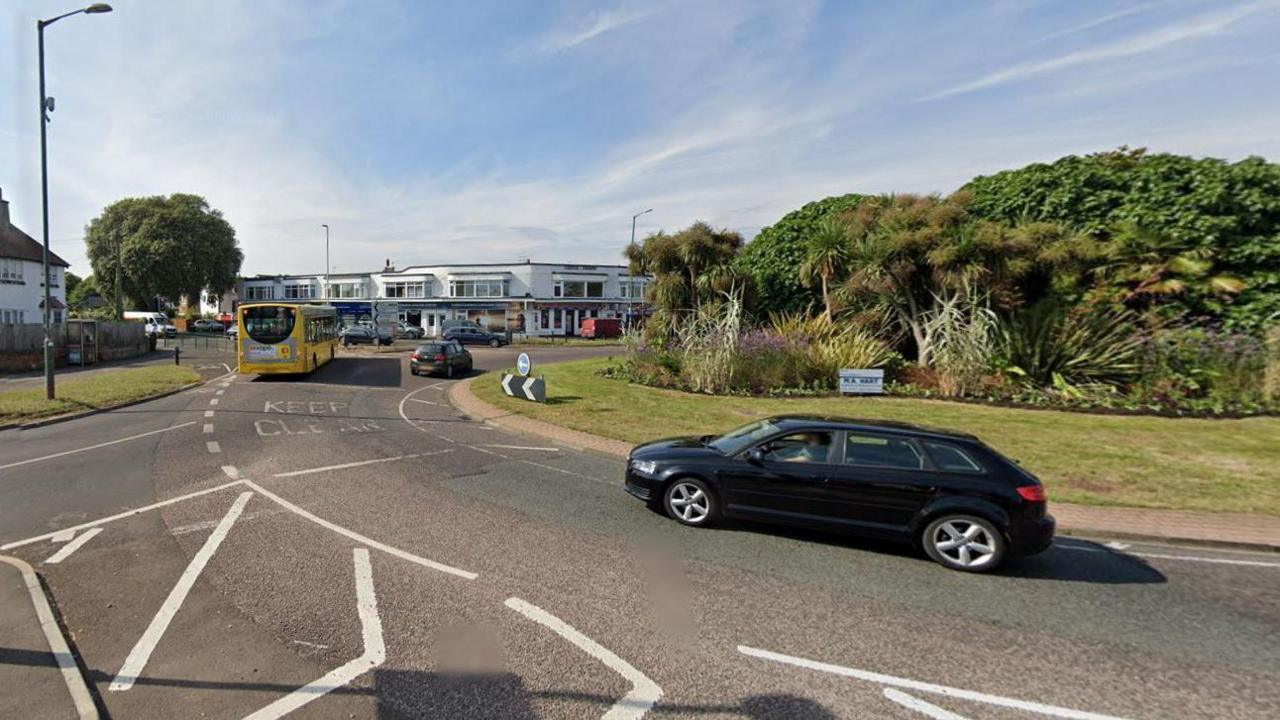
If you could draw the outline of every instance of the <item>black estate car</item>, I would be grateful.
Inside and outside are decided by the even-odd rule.
[[[891,422],[815,416],[778,416],[754,422],[724,435],[668,439],[636,446],[628,456],[624,489],[685,525],[706,526],[728,517],[852,533],[916,544],[932,559],[948,568],[981,573],[998,567],[1008,556],[1040,553],[1052,543],[1055,522],[1047,512],[1046,494],[1038,479],[971,435]]]
[[[424,373],[440,373],[450,378],[470,372],[473,368],[473,359],[470,353],[457,342],[449,341],[426,342],[418,346],[410,357],[410,373],[415,376]]]
[[[485,345],[495,348],[507,344],[504,336],[474,327],[464,326],[458,326],[445,329],[441,337],[446,340],[452,340],[464,345],[470,344]]]

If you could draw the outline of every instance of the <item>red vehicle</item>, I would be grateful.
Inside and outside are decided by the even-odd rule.
[[[589,318],[582,320],[580,336],[584,338],[591,339],[620,337],[622,333],[620,320],[603,318]]]

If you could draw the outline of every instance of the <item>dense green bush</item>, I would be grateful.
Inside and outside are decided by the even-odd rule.
[[[755,280],[756,296],[751,308],[756,317],[763,318],[775,313],[790,313],[806,311],[821,304],[822,298],[817,286],[805,281],[799,273],[800,266],[805,263],[809,239],[824,221],[856,208],[867,196],[858,194],[846,194],[808,203],[799,209],[787,214],[772,225],[764,228],[745,248],[735,264]]]
[[[1187,315],[1218,318],[1229,328],[1255,332],[1280,310],[1280,166],[1255,156],[1232,164],[1223,160],[1122,150],[1083,156],[1067,156],[1049,164],[1037,164],[974,179],[963,188],[974,196],[969,210],[978,216],[1004,222],[1043,221],[1062,222],[1105,242],[1121,226],[1137,226],[1172,240],[1183,254],[1210,253],[1216,262],[1212,271],[1241,279],[1245,289],[1237,296],[1220,293],[1207,286],[1191,287],[1167,300],[1172,316]]]

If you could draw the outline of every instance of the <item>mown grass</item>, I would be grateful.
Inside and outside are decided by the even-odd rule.
[[[1268,417],[1228,420],[1191,419],[1091,414],[1008,408],[930,400],[885,397],[763,398],[705,396],[645,387],[601,377],[596,373],[610,361],[595,359],[540,366],[548,386],[548,404],[542,405],[505,397],[495,375],[477,380],[471,387],[479,397],[497,406],[571,428],[636,443],[666,436],[724,431],[759,417],[788,413],[809,413],[895,420],[971,432],[1011,458],[1015,458],[1044,481],[1052,500],[1085,504],[1211,511],[1227,511],[1280,515],[1280,419]]]
[[[57,398],[52,401],[46,400],[43,383],[35,384],[22,389],[0,392],[0,424],[17,423],[84,410],[97,409],[143,399],[198,381],[201,375],[190,368],[171,365],[157,365],[139,368],[124,369],[93,374],[85,377],[61,380],[56,384]]]

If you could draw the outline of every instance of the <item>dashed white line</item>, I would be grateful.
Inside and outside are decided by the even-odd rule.
[[[1146,558],[1173,560],[1242,566],[1280,568],[1280,562],[1271,562],[1210,557],[1151,553],[1130,550],[1102,549],[1104,548],[1054,544],[1057,549],[1072,551],[1096,553],[1110,553],[1114,552]]]
[[[299,476],[363,466],[438,455],[454,452],[448,448],[437,451],[404,455],[353,462],[329,466],[279,473],[272,475],[279,478]]]
[[[435,406],[439,406],[442,404],[437,402],[416,398],[410,398],[411,401]]]
[[[88,530],[76,537],[61,548],[53,555],[44,561],[45,564],[58,564],[64,560],[95,536],[102,531],[102,527],[95,527]]]
[[[149,505],[137,508],[60,530],[0,545],[0,550],[6,550],[52,539],[68,532],[73,532],[105,524],[197,497],[221,491],[240,484],[238,480],[169,499]]]
[[[616,672],[632,684],[632,689],[611,707],[601,720],[638,720],[662,697],[663,691],[658,685],[634,667],[609,650],[552,614],[517,597],[510,597],[503,604],[529,619],[550,629],[576,646],[581,650]]]
[[[225,393],[225,389],[219,389],[215,391],[215,395],[217,396],[221,396]]]
[[[241,477],[238,470],[235,466],[225,465],[220,468],[228,477],[234,480],[237,480]]]
[[[215,397],[210,400],[209,403],[210,406],[217,406],[219,403],[219,398]]]
[[[360,656],[284,697],[249,715],[245,720],[275,720],[338,688],[345,686],[357,677],[385,662],[386,652],[373,582],[369,553],[366,548],[355,548],[353,552],[357,598],[357,609],[361,625],[364,650]]]
[[[486,444],[482,447],[518,450],[533,451],[560,452],[560,448],[554,447],[547,447],[527,446],[500,444]]]
[[[890,688],[883,688],[883,695],[888,699],[902,706],[920,713],[936,720],[968,720],[967,718],[922,700],[906,693]]]
[[[206,445],[208,452],[216,454],[217,453],[221,453],[221,449],[219,443],[216,441],[208,441]]]
[[[214,431],[214,425],[211,423],[204,423],[202,430],[204,434],[212,434]]]
[[[740,645],[736,648],[740,653],[753,657],[884,685],[930,693],[1069,720],[1122,720],[1118,717],[999,696],[908,679],[792,656],[746,646]]]
[[[214,411],[212,410],[207,410],[202,414],[206,418],[210,418],[214,417]]]
[[[474,580],[478,575],[473,572],[463,570],[415,555],[372,539],[319,517],[246,479],[239,481],[289,510],[321,526],[352,539],[360,543],[416,564],[470,580]]]
[[[246,491],[239,495],[226,514],[184,571],[148,627],[133,648],[109,688],[110,691],[125,691],[132,687],[140,675],[155,648],[201,572],[221,544],[253,494]]]
[[[89,451],[122,443],[142,438],[183,428],[195,424],[195,420],[188,422],[135,435],[89,446],[6,464],[0,466],[1,470],[17,467]]]

